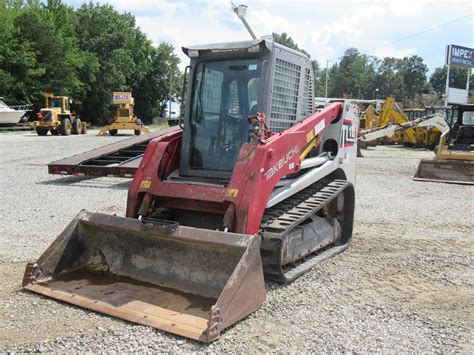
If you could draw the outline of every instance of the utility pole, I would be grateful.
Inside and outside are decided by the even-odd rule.
[[[448,62],[447,66],[447,70],[446,85],[445,96],[445,100],[444,104],[446,107],[448,103],[449,87],[449,83],[450,69],[450,65]],[[468,82],[469,84],[469,81]]]
[[[379,91],[379,88],[375,88],[377,89],[373,90],[372,100],[375,100],[375,93]]]
[[[169,114],[169,118],[171,118],[171,113],[172,107],[171,109],[172,103],[172,69],[170,69],[169,80]]]
[[[469,96],[470,83],[471,69],[472,68],[468,68],[467,73],[467,77],[466,90]]]
[[[328,92],[328,65],[329,61],[327,58],[326,63],[326,67],[325,84],[325,98],[327,98]]]

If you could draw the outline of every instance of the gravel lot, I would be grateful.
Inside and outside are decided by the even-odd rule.
[[[266,352],[270,351],[433,352],[474,352],[473,217],[474,213],[473,187],[435,183],[413,182],[412,178],[419,158],[432,158],[433,152],[393,146],[381,146],[364,151],[365,158],[358,159],[356,223],[353,242],[346,252],[325,262],[286,287],[267,282],[267,299],[261,309],[223,333],[221,339],[208,346],[167,334],[157,330],[125,322],[22,291],[20,285],[26,261],[36,258],[81,209],[124,215],[128,185],[128,179],[63,177],[48,175],[46,163],[127,137],[96,137],[91,130],[87,136],[53,137],[39,137],[29,132],[0,134],[0,185],[1,193],[0,216],[0,352],[63,351],[155,351]]]

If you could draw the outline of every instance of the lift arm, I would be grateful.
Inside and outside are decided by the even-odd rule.
[[[384,127],[366,130],[360,132],[359,140],[366,142],[372,141],[380,138],[393,136],[395,132],[399,131],[403,131],[410,128],[415,127],[422,127],[433,126],[439,129],[443,134],[449,130],[449,126],[446,121],[443,114],[439,113],[436,114],[422,117],[418,119],[401,124],[390,124]]]

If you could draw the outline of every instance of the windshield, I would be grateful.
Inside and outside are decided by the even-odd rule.
[[[474,111],[466,111],[462,113],[462,124],[465,125],[474,125]]]
[[[49,108],[61,108],[62,101],[61,98],[49,98],[48,100]]]
[[[124,117],[129,118],[130,114],[129,109],[127,108],[123,109],[118,109],[118,117]]]
[[[261,64],[261,59],[240,59],[211,62],[200,62],[197,66],[194,79],[191,118],[191,168],[207,170],[232,171],[242,144],[248,141],[249,133],[249,127],[248,116],[257,114],[258,98],[260,86]]]

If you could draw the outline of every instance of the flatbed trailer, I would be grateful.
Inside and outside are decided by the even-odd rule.
[[[34,130],[34,126],[30,126],[20,125],[16,124],[18,125],[0,125],[0,132],[5,132],[10,131],[14,132],[25,131],[32,131]]]
[[[138,167],[144,154],[149,142],[154,138],[181,129],[177,126],[126,139],[60,160],[54,161],[48,164],[48,172],[52,174],[82,176],[102,177],[106,176],[132,178]]]

